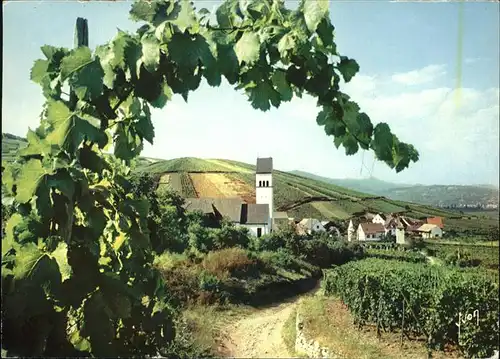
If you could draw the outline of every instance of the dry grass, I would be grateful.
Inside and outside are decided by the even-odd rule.
[[[237,275],[239,273],[246,273],[256,268],[259,264],[257,260],[249,258],[247,253],[245,250],[238,248],[230,248],[212,252],[211,252],[204,258],[201,264],[202,268],[206,270],[206,271],[220,279],[225,279],[231,276]]]
[[[362,359],[398,359],[402,358],[415,359],[427,359],[427,352],[424,341],[410,340],[405,339],[401,348],[400,333],[382,333],[381,339],[377,338],[375,327],[367,327],[359,330],[353,324],[353,319],[349,312],[338,299],[329,298],[321,296],[307,297],[301,302],[299,311],[304,318],[305,329],[308,337],[316,339],[322,346],[327,347],[342,357],[347,359],[351,358]],[[432,352],[433,359],[441,359],[462,358],[457,353],[447,352]]]
[[[240,180],[235,180],[230,174],[218,173],[190,173],[189,175],[197,192],[200,197],[213,197],[222,198],[239,197],[248,202],[251,203],[255,201],[255,191],[254,187]]]

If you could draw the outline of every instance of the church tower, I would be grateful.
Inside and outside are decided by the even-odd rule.
[[[272,158],[257,158],[256,173],[256,204],[269,204],[269,220],[270,228],[272,231],[273,217],[274,208],[273,195],[273,188],[272,173],[273,165]]]

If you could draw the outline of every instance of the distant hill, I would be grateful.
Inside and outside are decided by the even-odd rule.
[[[493,186],[487,185],[462,186],[458,185],[411,185],[399,184],[383,181],[375,178],[361,179],[332,179],[301,171],[291,171],[291,173],[345,187],[350,189],[387,197],[395,200],[411,202],[441,207],[459,207],[467,205],[472,206],[479,204],[485,206],[491,203],[498,204],[499,200],[499,190]]]
[[[273,179],[275,210],[286,211],[290,217],[302,218],[313,217],[324,220],[346,220],[367,212],[376,213],[401,213],[410,217],[423,219],[430,216],[443,216],[446,229],[459,233],[478,234],[488,234],[492,228],[498,228],[498,222],[496,218],[480,215],[466,214],[419,204],[395,200],[354,190],[287,172],[274,170]],[[159,161],[153,164],[142,166],[137,170],[154,174],[158,179],[160,187],[167,186],[177,191],[185,197],[240,197],[248,203],[255,203],[255,165],[221,159],[178,158],[170,160]]]
[[[14,135],[6,133],[2,133],[2,161],[5,161],[9,162],[13,160],[18,149],[25,147],[27,144],[27,139]]]
[[[273,170],[273,179],[275,210],[288,212],[289,217],[299,218],[312,217],[324,220],[345,220],[368,212],[375,213],[403,213],[408,216],[423,219],[430,216],[441,216],[445,218],[445,227],[459,231],[468,231],[472,233],[487,233],[498,226],[497,219],[485,218],[479,220],[476,216],[468,214],[466,218],[459,213],[430,206],[399,201],[347,188],[283,171]],[[135,172],[148,172],[156,177],[160,187],[167,186],[177,191],[184,197],[240,197],[248,203],[255,203],[255,165],[224,159],[181,158],[169,160],[163,160],[140,158]],[[4,135],[3,142],[12,140]]]

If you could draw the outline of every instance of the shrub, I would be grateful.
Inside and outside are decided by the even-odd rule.
[[[214,235],[213,242],[215,249],[222,249],[235,247],[244,248],[248,248],[249,246],[250,238],[248,229],[244,227],[235,227],[232,223],[224,221],[221,228],[214,231]]]
[[[301,264],[297,260],[297,258],[284,248],[281,248],[276,251],[268,251],[260,252],[259,255],[260,259],[268,265],[273,267],[280,268],[290,271],[298,272],[301,268]]]
[[[220,279],[224,279],[230,277],[239,277],[258,276],[259,271],[262,267],[262,262],[255,258],[250,258],[246,250],[238,248],[229,248],[211,252],[204,258],[201,264],[206,271]]]

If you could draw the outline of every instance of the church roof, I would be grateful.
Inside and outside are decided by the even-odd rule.
[[[273,165],[272,159],[271,157],[269,158],[257,158],[256,173],[264,174],[265,173],[272,173]]]
[[[188,198],[185,202],[185,208],[190,211],[199,210],[206,214],[213,213],[217,212],[223,217],[229,218],[232,222],[240,222],[241,217],[241,213],[243,201],[241,198]]]
[[[241,204],[241,217],[240,224],[267,224],[269,219],[269,204]]]

